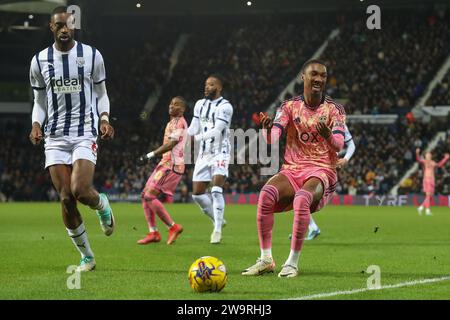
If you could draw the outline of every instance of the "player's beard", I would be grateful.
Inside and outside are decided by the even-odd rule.
[[[216,97],[217,91],[217,89],[214,90],[210,92],[208,92],[210,93],[206,95],[205,98],[212,100]]]

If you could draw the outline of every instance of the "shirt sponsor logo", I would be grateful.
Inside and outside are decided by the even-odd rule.
[[[50,81],[52,87],[55,94],[61,94],[78,93],[82,91],[82,87],[81,80],[80,78],[65,79],[61,76],[58,78],[52,78]]]
[[[298,136],[299,136],[300,140],[305,143],[309,142],[310,143],[316,143],[320,142],[319,139],[320,137],[318,132],[309,132],[311,133],[305,132],[300,132]]]

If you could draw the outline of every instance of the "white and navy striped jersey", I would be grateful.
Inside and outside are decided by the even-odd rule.
[[[30,70],[30,82],[33,90],[46,90],[47,98],[47,117],[44,130],[45,136],[55,137],[62,136],[79,136],[96,137],[98,124],[97,98],[92,85],[102,83],[106,78],[103,58],[100,52],[93,47],[75,41],[75,45],[69,52],[61,52],[53,45],[39,52],[32,58]]]
[[[201,99],[197,101],[194,107],[194,117],[199,119],[200,125],[200,130],[204,133],[214,128],[216,123],[219,121],[226,123],[226,127],[222,131],[220,137],[220,141],[216,141],[215,137],[200,141],[200,155],[214,154],[225,154],[229,155],[231,149],[230,138],[230,125],[233,112],[233,108],[229,101],[221,97],[215,100],[206,99]]]

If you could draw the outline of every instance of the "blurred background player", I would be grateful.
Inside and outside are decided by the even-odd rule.
[[[100,131],[102,139],[112,139],[115,131],[109,123],[110,104],[105,85],[106,74],[102,56],[97,49],[74,40],[74,29],[68,21],[71,15],[67,13],[67,7],[57,7],[52,13],[50,26],[55,42],[49,47],[39,52],[32,58],[30,70],[30,80],[34,95],[34,103],[32,113],[32,128],[29,138],[35,146],[43,139],[42,126],[46,120],[44,131],[45,139],[45,168],[49,169],[52,182],[59,195],[64,223],[68,233],[82,258],[77,271],[89,271],[94,269],[96,265],[82,218],[77,207],[77,201],[96,210],[104,234],[108,236],[112,234],[114,229],[114,217],[106,195],[97,193],[92,184],[97,157],[98,115],[100,113]],[[97,110],[94,104],[94,99],[98,99]]]
[[[447,152],[443,159],[437,164],[432,158],[432,152],[425,152],[425,159],[420,158],[420,150],[418,147],[416,150],[416,159],[423,167],[423,191],[426,195],[425,199],[421,205],[417,209],[420,216],[422,214],[423,208],[426,208],[426,215],[431,215],[430,207],[431,205],[431,200],[434,195],[435,189],[435,168],[439,168],[443,167],[446,162],[449,158],[449,154]]]
[[[233,113],[233,108],[229,101],[222,97],[223,83],[223,77],[217,74],[213,74],[206,79],[204,93],[205,98],[198,100],[195,105],[193,118],[188,130],[188,134],[194,137],[196,142],[200,144],[198,157],[196,161],[193,176],[193,200],[198,204],[201,209],[214,223],[214,229],[211,235],[210,243],[217,244],[221,242],[222,232],[222,228],[225,224],[224,216],[225,204],[223,193],[223,187],[227,176],[228,178],[228,167],[230,159],[230,125]],[[211,189],[212,201],[208,194],[206,194],[206,189],[212,180],[213,186]]]
[[[342,168],[347,165],[354,153],[356,148],[354,143],[353,138],[346,124],[345,127],[344,150],[340,151],[338,155],[339,159],[337,163],[337,168]],[[304,240],[312,240],[318,236],[321,232],[319,228],[315,222],[311,214],[310,221],[309,230],[307,238]]]
[[[156,226],[155,215],[156,213],[168,228],[169,234],[167,244],[172,244],[183,231],[183,227],[175,223],[167,211],[162,203],[158,200],[158,196],[162,193],[169,196],[173,196],[176,188],[180,181],[185,170],[184,157],[184,149],[186,138],[187,123],[183,115],[187,105],[185,99],[180,96],[172,98],[169,108],[170,119],[165,128],[163,144],[153,151],[139,158],[138,164],[143,165],[151,158],[162,155],[161,160],[149,178],[142,193],[142,204],[149,228],[149,232],[146,237],[136,242],[139,244],[145,244],[161,241],[161,236]]]
[[[303,95],[298,96],[284,102],[278,110],[274,120],[262,113],[260,115],[263,128],[268,130],[266,138],[268,143],[272,143],[280,138],[284,129],[287,137],[283,166],[281,171],[270,179],[264,186],[260,193],[257,206],[257,223],[261,254],[256,263],[243,271],[243,275],[253,276],[275,271],[275,263],[272,256],[272,232],[274,221],[274,213],[294,209],[294,219],[290,253],[278,276],[283,277],[294,277],[298,275],[298,262],[302,246],[308,230],[311,212],[319,211],[328,201],[335,190],[337,182],[336,168],[338,159],[337,154],[343,148],[345,132],[345,109],[323,94],[327,79],[327,69],[323,62],[316,60],[308,60],[301,69],[301,77],[304,82],[304,88]]]

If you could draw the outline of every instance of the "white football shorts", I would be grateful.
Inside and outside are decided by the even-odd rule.
[[[193,177],[193,181],[204,182],[211,181],[213,176],[220,175],[228,177],[228,168],[229,164],[230,156],[229,154],[218,154],[216,155],[199,155],[196,161],[194,169]]]
[[[65,136],[53,138],[46,136],[44,145],[45,149],[45,168],[58,164],[72,165],[76,160],[85,159],[90,161],[96,164],[98,147],[96,137],[76,137]]]

